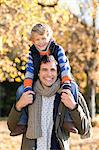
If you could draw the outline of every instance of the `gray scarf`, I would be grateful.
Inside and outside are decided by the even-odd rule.
[[[43,87],[38,79],[34,86],[34,90],[36,97],[36,98],[33,104],[28,106],[28,117],[29,115],[28,121],[28,125],[26,135],[27,138],[32,139],[37,139],[37,138],[42,136],[41,125],[41,116],[42,100],[42,96],[45,96],[50,97],[56,94],[57,90],[58,91],[60,87],[60,80],[58,79],[52,86],[46,89],[44,88]]]

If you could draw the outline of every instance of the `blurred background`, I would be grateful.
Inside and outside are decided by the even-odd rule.
[[[27,58],[29,52],[29,48],[32,44],[29,39],[31,30],[34,24],[39,23],[46,23],[50,25],[53,31],[55,41],[63,47],[67,56],[69,59],[72,70],[72,73],[75,79],[79,86],[80,91],[81,91],[85,98],[89,109],[92,122],[93,126],[98,125],[99,104],[99,0],[19,0],[0,0],[0,115],[1,121],[8,117],[9,112],[16,98],[16,92],[17,88],[21,85],[24,79],[25,69]],[[99,142],[98,145],[97,150],[99,149]],[[5,149],[0,149],[1,150]]]

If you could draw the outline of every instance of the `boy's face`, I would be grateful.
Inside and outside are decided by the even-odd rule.
[[[36,48],[41,51],[45,50],[51,38],[48,34],[49,33],[46,33],[42,35],[39,34],[35,32],[36,33],[33,33],[32,41]]]

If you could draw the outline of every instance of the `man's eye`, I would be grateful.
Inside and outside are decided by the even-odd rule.
[[[43,67],[42,71],[46,71],[48,69],[44,68]]]
[[[52,73],[53,72],[57,71],[55,69],[51,69]]]

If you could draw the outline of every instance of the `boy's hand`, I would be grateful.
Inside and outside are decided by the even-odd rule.
[[[33,103],[33,95],[36,94],[32,91],[26,91],[28,92],[24,92],[17,103],[16,104],[16,109],[19,111],[21,111],[22,108],[28,105]]]
[[[71,91],[68,89],[62,89],[62,92],[61,93],[71,94]]]
[[[65,106],[72,110],[73,109],[75,108],[76,104],[76,103],[72,94],[70,90],[68,89],[63,89],[62,91],[61,100],[64,104]]]

